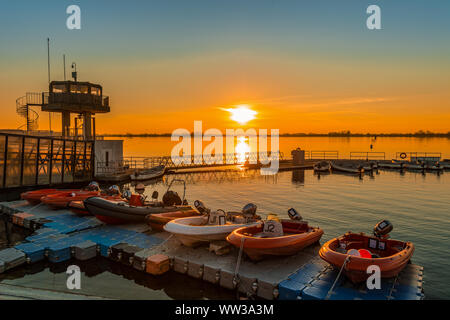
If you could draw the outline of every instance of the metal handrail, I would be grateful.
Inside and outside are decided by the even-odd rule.
[[[350,159],[353,160],[385,160],[386,156],[385,157],[385,152],[368,152],[362,151],[364,152],[350,152]]]
[[[315,150],[311,151],[306,151],[305,154],[305,158],[309,159],[310,160],[320,160],[335,159],[339,159],[339,152],[337,151],[318,151]],[[308,158],[307,156],[308,154]]]
[[[104,162],[98,161],[96,163],[96,172],[109,173],[122,171],[128,169],[148,169],[160,165],[164,165],[169,168],[185,168],[201,166],[233,165],[241,163],[240,154],[234,153],[236,154],[221,154],[211,157],[206,157],[202,155],[192,155],[185,158],[181,157],[173,159],[171,156],[160,156],[150,157],[136,156],[124,157],[120,160]],[[272,160],[277,157],[281,161],[284,157],[283,153],[279,152],[274,152],[270,153],[246,153],[246,160],[257,163],[262,160]],[[182,160],[190,160],[190,163],[183,162]],[[212,161],[218,159],[221,161]]]
[[[396,159],[402,159],[421,158],[437,158],[441,159],[442,155],[442,153],[440,152],[396,152],[395,160]],[[402,154],[406,154],[406,158],[402,158],[401,156]]]

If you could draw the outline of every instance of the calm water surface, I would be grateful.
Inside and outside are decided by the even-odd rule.
[[[401,174],[397,172],[381,171],[371,177],[366,175],[362,178],[336,174],[318,176],[309,171],[282,172],[275,176],[269,177],[259,176],[257,169],[244,173],[204,174],[200,175],[192,174],[184,177],[188,182],[187,198],[191,200],[200,199],[213,209],[238,210],[250,201],[258,205],[258,212],[264,215],[274,213],[287,218],[287,209],[295,207],[307,221],[324,229],[323,242],[349,231],[371,233],[375,224],[382,219],[388,219],[395,225],[390,237],[397,239],[414,242],[416,247],[412,262],[425,267],[425,291],[427,298],[450,298],[450,171],[439,175],[432,173],[425,174],[408,172]],[[159,186],[160,192],[165,191]]]
[[[348,158],[350,152],[385,152],[387,159],[394,158],[397,152],[441,152],[443,158],[450,158],[450,138],[422,138],[400,137],[380,137],[375,140],[371,137],[280,137],[279,142],[279,147],[286,157],[290,157],[290,152],[298,147],[308,151],[338,151],[341,158]],[[171,154],[171,150],[178,143],[171,141],[170,137],[158,137],[156,138],[110,138],[112,139],[124,139],[124,156],[167,156]],[[204,148],[209,142],[204,142]],[[257,150],[250,150],[253,152]]]
[[[287,208],[294,207],[313,225],[318,225],[325,230],[321,243],[349,231],[371,233],[374,225],[381,219],[389,219],[395,226],[391,238],[413,241],[416,247],[412,262],[425,267],[425,296],[431,299],[450,298],[450,252],[449,248],[450,236],[450,171],[439,175],[432,173],[425,174],[408,172],[401,174],[397,172],[381,171],[371,177],[366,175],[362,178],[335,174],[318,176],[309,171],[282,172],[275,176],[266,177],[260,176],[258,170],[232,172],[215,172],[166,176],[163,180],[148,186],[146,192],[149,196],[155,189],[162,195],[173,178],[181,178],[187,180],[187,198],[191,203],[196,199],[202,199],[211,209],[240,210],[247,202],[254,202],[258,207],[258,212],[264,216],[271,212],[287,218]],[[143,280],[125,280],[138,272],[132,271],[114,270],[115,267],[102,260],[93,264],[97,271],[92,273],[87,266],[83,270],[90,277],[85,290],[90,294],[127,298],[163,299],[170,298],[230,298],[232,294],[200,282],[176,275],[159,278],[145,276]],[[55,285],[63,289],[66,277],[64,271],[56,273],[47,267],[43,267],[43,271],[25,275],[25,271],[17,270],[15,276],[0,281],[24,285],[49,286]],[[180,183],[173,187],[181,195],[183,189]],[[188,285],[183,287],[180,283]]]

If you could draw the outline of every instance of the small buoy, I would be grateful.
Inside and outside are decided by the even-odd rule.
[[[370,253],[371,252],[365,249],[360,249],[358,250],[360,257],[365,258],[372,258],[372,254]]]
[[[360,256],[360,254],[358,250],[356,249],[351,249],[347,251],[347,254],[351,256],[361,257]]]

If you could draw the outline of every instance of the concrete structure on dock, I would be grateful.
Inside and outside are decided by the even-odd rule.
[[[297,148],[297,149],[291,151],[292,159],[292,163],[294,166],[298,166],[306,164],[305,163],[305,150],[301,150],[301,148]]]
[[[118,174],[124,170],[123,159],[123,140],[96,140],[94,148],[95,150],[95,168],[94,175],[97,177],[101,176]]]
[[[266,299],[313,299],[317,300],[330,299],[351,300],[355,299],[408,300],[423,300],[423,267],[409,264],[397,278],[383,280],[381,290],[369,290],[353,285],[341,277],[333,290],[330,290],[338,273],[317,256],[320,245],[311,246],[293,256],[264,260],[256,263],[244,258],[237,269],[238,251],[234,246],[227,255],[218,256],[206,247],[190,248],[182,246],[178,241],[165,232],[152,232],[146,224],[116,226],[105,225],[93,217],[81,217],[64,210],[54,211],[41,206],[33,208],[24,201],[0,202],[0,215],[4,215],[8,221],[28,229],[35,230],[33,234],[25,238],[24,242],[0,251],[0,273],[10,270],[26,263],[33,263],[47,259],[52,263],[58,263],[75,259],[84,261],[99,255],[146,273],[150,257],[156,254],[164,254],[170,258],[170,267],[173,271],[232,290],[237,291],[249,297],[258,297]],[[0,285],[0,297],[5,289]],[[7,288],[10,296],[12,288]]]

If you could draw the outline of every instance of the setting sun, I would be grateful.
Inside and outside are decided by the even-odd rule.
[[[240,106],[236,106],[236,108],[224,109],[227,111],[231,113],[231,119],[241,124],[244,124],[251,120],[255,119],[255,115],[258,113],[256,111],[252,110],[246,105],[238,105]]]

